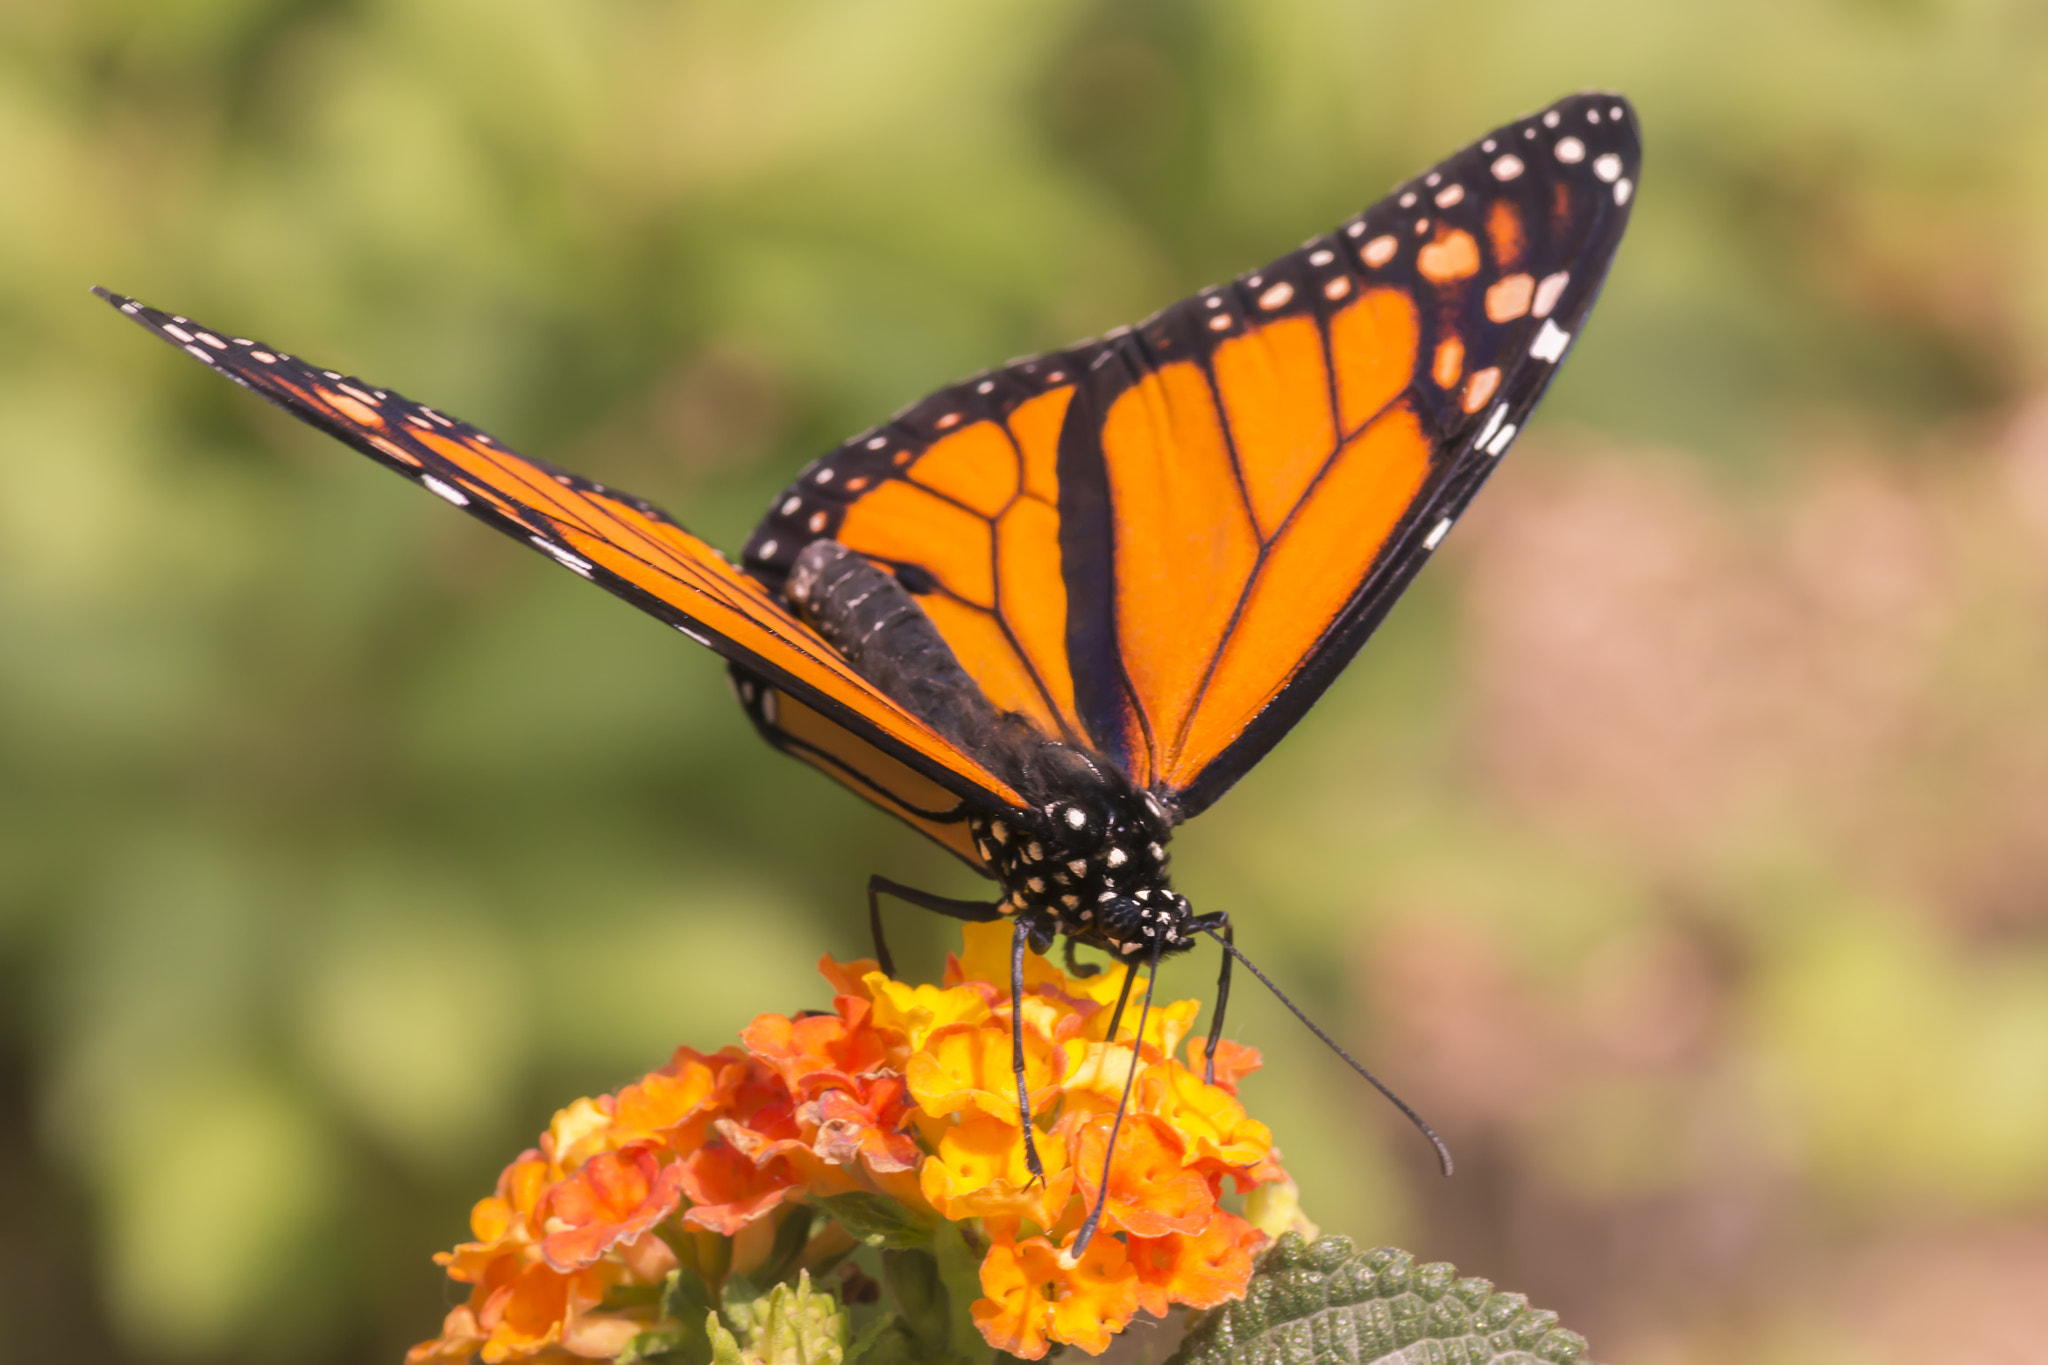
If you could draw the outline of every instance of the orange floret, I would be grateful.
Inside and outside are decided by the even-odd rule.
[[[728,1265],[756,1273],[789,1226],[807,1227],[792,1274],[814,1253],[821,1267],[846,1254],[848,1232],[781,1213],[800,1203],[862,1219],[891,1204],[903,1229],[951,1219],[985,1252],[973,1318],[992,1347],[1035,1360],[1060,1343],[1099,1353],[1136,1313],[1212,1307],[1242,1293],[1264,1235],[1216,1203],[1227,1179],[1241,1190],[1283,1179],[1267,1128],[1250,1117],[1235,1092],[1259,1054],[1227,1042],[1217,1048],[1217,1083],[1202,1080],[1203,1042],[1189,1039],[1200,1006],[1194,1000],[1156,1002],[1138,1039],[1140,981],[1112,1040],[1107,1029],[1128,965],[1082,978],[1028,953],[1025,996],[1014,1011],[1009,993],[1011,923],[967,924],[942,988],[892,981],[870,961],[820,963],[835,996],[832,1013],[760,1016],[742,1032],[742,1046],[708,1054],[681,1047],[666,1065],[611,1095],[576,1101],[558,1112],[537,1145],[510,1164],[470,1216],[474,1239],[436,1258],[470,1293],[407,1365],[613,1357],[656,1328],[663,1283],[681,1266],[706,1278],[714,1295]],[[1020,1114],[1013,1065],[1013,1014],[1021,1019],[1030,1115]],[[1078,1227],[1100,1197],[1103,1215],[1091,1244],[1068,1264]],[[1128,1079],[1130,1100],[1112,1155],[1107,1138]],[[1044,1174],[1034,1178],[1025,1156],[1028,1131]]]
[[[1241,1218],[1219,1209],[1202,1232],[1191,1235],[1174,1233],[1158,1238],[1130,1237],[1129,1253],[1138,1277],[1140,1307],[1156,1316],[1163,1316],[1176,1303],[1202,1310],[1239,1297],[1253,1269],[1253,1253],[1265,1240],[1264,1235]]]
[[[1183,1145],[1177,1132],[1166,1122],[1150,1114],[1128,1113],[1118,1134],[1103,1200],[1103,1225],[1139,1236],[1159,1237],[1170,1233],[1197,1233],[1207,1226],[1216,1211],[1215,1197],[1205,1177],[1183,1166]],[[1108,1148],[1111,1118],[1097,1115],[1075,1124],[1069,1139],[1085,1209],[1094,1208],[1097,1190],[1103,1188],[1104,1155]]]
[[[681,1202],[684,1163],[670,1161],[665,1167],[651,1144],[641,1144],[614,1152],[601,1153],[551,1189],[545,1205],[547,1236],[541,1241],[541,1255],[556,1271],[569,1272],[590,1266],[615,1246],[633,1242],[672,1213]]]

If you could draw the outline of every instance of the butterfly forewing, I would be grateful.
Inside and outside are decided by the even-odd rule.
[[[1185,817],[1205,807],[1280,739],[1354,654],[1514,438],[1590,309],[1627,219],[1641,159],[1632,109],[1616,95],[1583,94],[1493,132],[1331,233],[1240,279],[1181,301],[1134,328],[940,391],[817,463],[786,491],[747,545],[747,567],[777,583],[806,543],[828,535],[898,571],[990,700],[1105,755]]]
[[[832,753],[870,774],[866,795],[900,814],[920,813],[924,828],[950,847],[966,843],[927,826],[961,819],[966,806],[999,811],[1022,803],[1006,784],[855,673],[835,651],[786,610],[773,593],[652,505],[518,454],[478,429],[350,376],[318,369],[255,341],[224,336],[120,296],[104,294],[121,312],[214,368],[483,520],[727,656],[768,695],[788,697],[814,727],[833,727]],[[898,798],[890,793],[891,781],[907,790]]]

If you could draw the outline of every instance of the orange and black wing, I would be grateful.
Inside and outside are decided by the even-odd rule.
[[[228,377],[720,653],[742,670],[741,697],[751,714],[783,744],[981,867],[965,825],[970,814],[1013,810],[1024,803],[1010,786],[865,680],[760,583],[652,505],[520,455],[477,428],[352,377],[320,369],[247,338],[230,337],[100,289],[95,291],[138,323]]]
[[[897,571],[991,701],[1108,757],[1185,819],[1208,805],[1271,748],[1341,671],[1446,533],[1526,420],[1591,309],[1628,218],[1641,157],[1634,112],[1622,97],[1591,92],[1494,131],[1328,235],[1235,282],[1207,290],[1100,340],[1010,366],[932,395],[814,464],[787,490],[747,544],[745,566],[776,585],[808,542],[829,536]]]

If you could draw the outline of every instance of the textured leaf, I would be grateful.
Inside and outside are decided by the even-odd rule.
[[[1281,1237],[1262,1262],[1243,1299],[1199,1317],[1169,1365],[1495,1365],[1584,1365],[1585,1339],[1558,1326],[1555,1313],[1531,1308],[1521,1294],[1496,1292],[1488,1280],[1458,1277],[1454,1267],[1444,1263],[1417,1264],[1411,1254],[1387,1247],[1360,1253],[1348,1238],[1330,1235],[1310,1244],[1292,1232]]]

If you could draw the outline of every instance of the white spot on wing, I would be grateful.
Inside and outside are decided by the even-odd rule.
[[[1545,319],[1543,327],[1529,348],[1529,353],[1533,358],[1554,363],[1562,357],[1570,341],[1570,334],[1557,326],[1553,320]]]
[[[1493,456],[1499,456],[1512,440],[1517,430],[1516,425],[1511,423],[1502,427],[1486,447],[1487,453]]]
[[[420,480],[421,484],[431,492],[458,507],[468,506],[470,500],[467,495],[435,476],[423,474]]]
[[[1433,551],[1440,544],[1451,528],[1452,522],[1450,518],[1444,518],[1434,527],[1424,541],[1425,550]]]
[[[1369,267],[1377,268],[1385,265],[1398,251],[1398,240],[1390,234],[1376,237],[1367,243],[1360,251],[1361,260]]]
[[[535,546],[548,554],[565,567],[587,578],[590,574],[592,566],[590,562],[541,536],[533,536],[528,539]]]
[[[1615,183],[1614,192],[1615,201],[1618,206],[1624,205],[1628,202],[1632,192],[1632,184],[1626,177]]]
[[[1496,405],[1474,442],[1475,446],[1484,448],[1504,419],[1506,411],[1506,403]]]
[[[1596,157],[1592,164],[1593,171],[1600,180],[1612,183],[1619,176],[1621,168],[1621,160],[1619,156],[1610,152]]]
[[[162,325],[162,330],[166,333],[182,343],[191,343],[194,339],[192,334],[175,325],[167,323]]]
[[[1308,259],[1312,266],[1321,267],[1330,264],[1334,259],[1334,253],[1327,249],[1319,249],[1311,254]]]
[[[1504,182],[1512,180],[1520,176],[1525,168],[1521,159],[1510,152],[1502,155],[1492,163],[1491,172],[1496,179]]]
[[[1553,310],[1569,280],[1569,272],[1560,271],[1545,277],[1537,286],[1530,311],[1534,317],[1545,318]]]
[[[1292,285],[1282,280],[1274,284],[1260,295],[1258,302],[1263,309],[1272,310],[1283,306],[1292,299],[1294,291]]]
[[[1436,195],[1434,201],[1438,208],[1447,209],[1462,201],[1464,194],[1462,186],[1453,184],[1446,187]]]
[[[1581,161],[1585,154],[1585,144],[1577,138],[1568,136],[1559,140],[1554,149],[1554,154],[1560,162],[1571,164]]]

